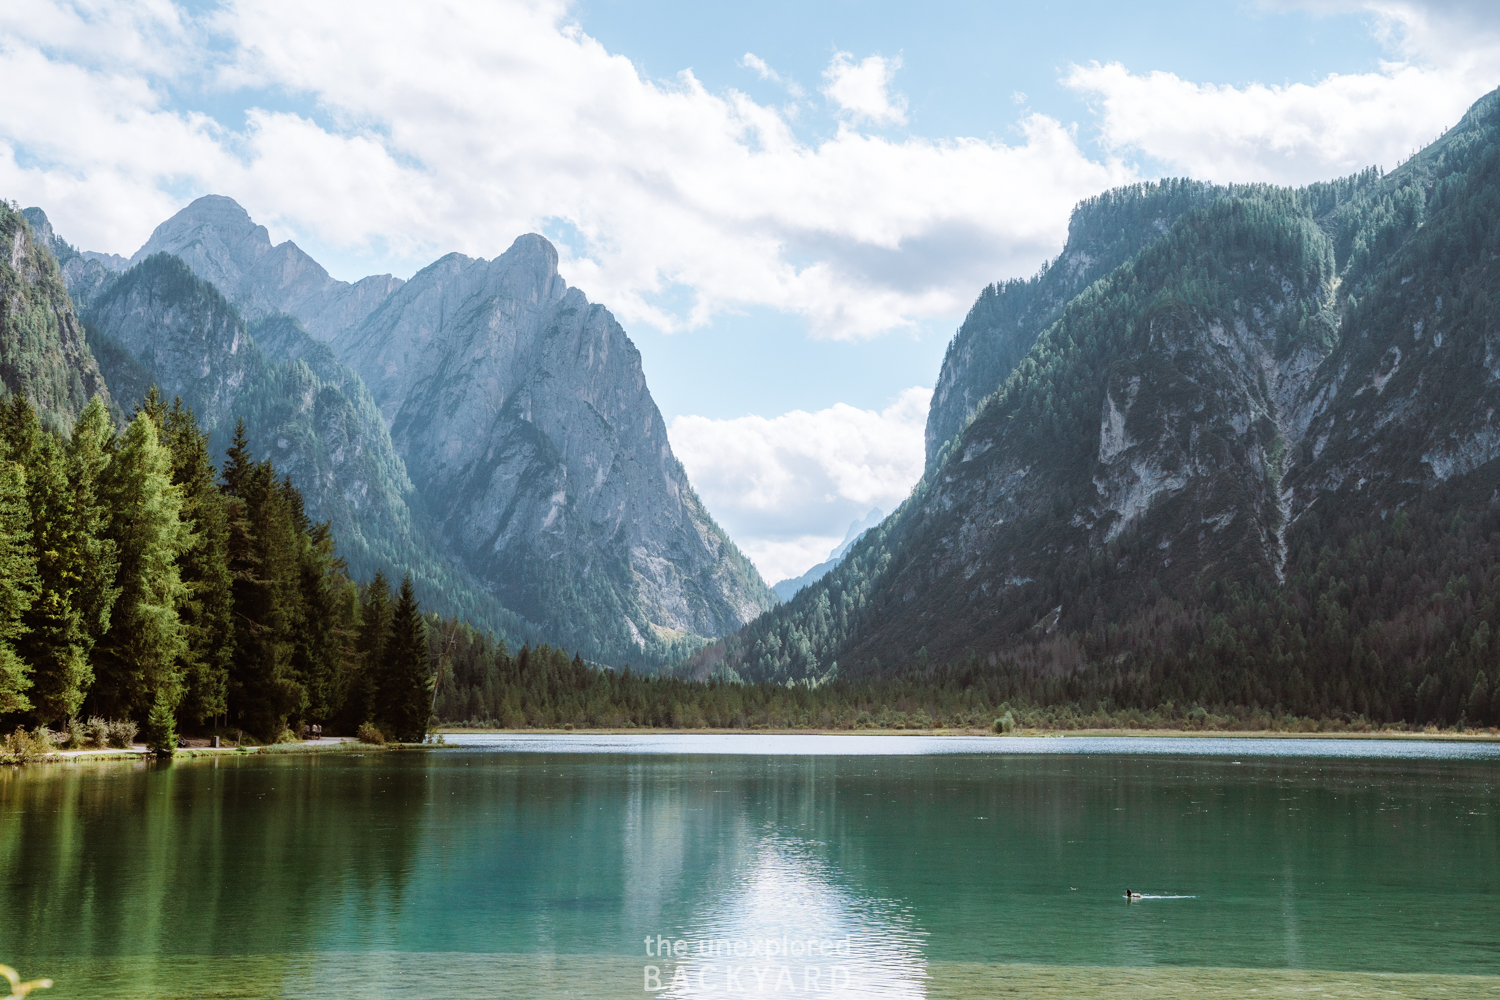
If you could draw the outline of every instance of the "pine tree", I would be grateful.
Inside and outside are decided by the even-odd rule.
[[[426,736],[430,715],[432,687],[428,667],[428,651],[425,623],[421,615],[409,572],[403,580],[398,599],[391,616],[390,637],[385,649],[379,696],[381,725],[402,742],[421,742]]]
[[[370,583],[365,586],[360,608],[353,655],[350,659],[342,709],[339,715],[341,727],[351,731],[361,723],[374,721],[380,706],[377,700],[391,626],[391,605],[389,584],[382,571],[377,569]]]
[[[85,668],[69,680],[68,707],[58,718],[75,715],[93,681],[93,670],[87,665],[95,648],[109,630],[112,610],[120,592],[117,582],[119,564],[118,547],[108,533],[110,513],[101,494],[103,475],[112,457],[115,432],[109,412],[97,396],[90,401],[75,423],[68,447],[68,478],[75,521],[71,559],[77,582],[73,598],[79,614],[79,649]]]
[[[97,657],[98,675],[92,695],[94,710],[103,715],[126,715],[142,721],[159,700],[174,709],[182,696],[181,658],[187,646],[178,610],[187,593],[178,571],[178,557],[194,543],[190,529],[180,519],[182,489],[171,482],[171,452],[159,442],[155,423],[143,411],[127,426],[104,476],[103,491],[111,512],[109,533],[118,546],[120,562],[118,581],[121,591]]]
[[[36,560],[32,539],[24,468],[4,455],[9,449],[0,443],[0,714],[24,711],[32,706],[25,693],[32,685],[29,668],[15,652],[15,641],[25,633],[23,617],[31,604],[37,587]]]
[[[182,519],[192,525],[195,543],[178,559],[179,573],[188,593],[179,613],[185,627],[186,649],[182,662],[186,690],[177,717],[187,725],[197,725],[226,712],[229,668],[234,648],[232,581],[229,565],[229,500],[218,487],[217,474],[207,451],[208,435],[202,431],[192,411],[177,397],[170,408],[152,406],[149,394],[144,411],[160,419],[163,441],[173,453],[173,481],[183,492]]]

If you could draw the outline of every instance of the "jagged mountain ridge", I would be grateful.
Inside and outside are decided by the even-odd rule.
[[[333,343],[342,360],[364,376],[416,481],[427,484],[426,498],[447,550],[521,613],[571,634],[575,643],[603,635],[617,652],[632,645],[669,645],[691,637],[727,634],[775,602],[758,575],[703,507],[671,449],[664,423],[647,389],[639,353],[612,315],[559,277],[556,250],[540,235],[520,237],[505,254],[488,261],[452,253],[417,274],[359,325],[340,334]],[[591,622],[585,631],[566,624],[571,619]]]
[[[1304,189],[1236,188],[1184,214],[1130,260],[1072,298],[1012,373],[996,387],[904,506],[822,581],[688,664],[696,672],[793,679],[964,662],[1008,671],[1060,699],[1079,692],[1288,705],[1319,715],[1366,711],[1450,720],[1488,697],[1483,651],[1500,619],[1500,593],[1489,569],[1500,484],[1493,416],[1500,389],[1492,306],[1500,213],[1500,99],[1491,93],[1436,144],[1387,176],[1374,171]]]
[[[353,284],[335,279],[291,240],[273,246],[264,226],[257,225],[240,205],[228,197],[209,195],[198,199],[158,227],[129,261],[132,266],[159,252],[182,258],[194,272],[220,290],[249,319],[279,312],[297,317],[312,335],[326,341],[345,328],[357,324],[404,282],[389,274],[368,276]]]

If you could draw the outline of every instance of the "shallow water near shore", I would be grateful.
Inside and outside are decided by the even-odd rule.
[[[170,764],[55,765],[0,770],[0,960],[58,982],[46,997],[861,996],[1494,996],[1500,989],[1500,745],[1460,742],[1097,738],[974,738],[851,736],[500,736],[458,736],[437,750],[207,758]]]

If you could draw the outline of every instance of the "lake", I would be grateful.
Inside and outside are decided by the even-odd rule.
[[[899,997],[1064,996],[1451,997],[1500,995],[1500,745],[1489,743],[1301,740],[572,735],[452,737],[442,749],[203,757],[167,765],[102,763],[0,768],[0,961],[57,981],[47,1000],[75,997]]]

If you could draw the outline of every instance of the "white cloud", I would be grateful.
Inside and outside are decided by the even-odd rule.
[[[578,235],[562,252],[564,275],[630,324],[648,323],[667,331],[703,324],[722,312],[766,306],[804,317],[818,337],[857,338],[964,313],[978,287],[1000,276],[1028,273],[1062,245],[1069,209],[1080,198],[1135,177],[1123,164],[1089,160],[1063,125],[1040,115],[1025,118],[1014,141],[892,139],[861,133],[850,118],[832,136],[809,143],[796,138],[786,110],[763,105],[738,92],[710,93],[688,71],[669,82],[652,81],[569,22],[562,2],[434,0],[430,3],[279,0],[235,1],[195,20],[167,1],[14,0],[0,7],[0,75],[9,88],[0,108],[0,193],[48,209],[62,235],[88,248],[131,254],[158,223],[195,196],[215,191],[238,199],[274,236],[377,260],[403,274],[452,249],[490,258],[521,233],[559,227]],[[850,107],[887,120],[896,108],[883,86],[895,64],[874,58],[847,65]],[[217,122],[195,108],[249,107],[244,120]]]
[[[854,122],[881,125],[906,123],[906,101],[903,95],[892,96],[889,90],[895,71],[901,67],[901,58],[886,59],[875,54],[855,63],[850,52],[838,52],[823,73],[826,82],[824,93]]]
[[[1203,179],[1301,184],[1351,173],[1370,165],[1395,166],[1459,119],[1473,101],[1500,83],[1500,5],[1455,2],[1417,3],[1383,0],[1308,0],[1267,5],[1304,7],[1323,12],[1366,11],[1372,16],[1374,32],[1400,59],[1382,64],[1379,73],[1333,74],[1314,84],[1230,86],[1191,82],[1167,72],[1135,73],[1118,63],[1072,67],[1062,82],[1093,101],[1105,147],[1118,156],[1138,151],[1164,164],[1170,171]]]
[[[672,445],[701,498],[770,583],[800,574],[822,560],[842,539],[847,526],[876,506],[891,512],[901,503],[921,476],[924,458],[923,432],[932,389],[916,387],[904,390],[895,402],[882,411],[862,410],[842,403],[818,412],[793,411],[771,419],[755,416],[718,420],[695,416],[677,416],[668,430]]]

